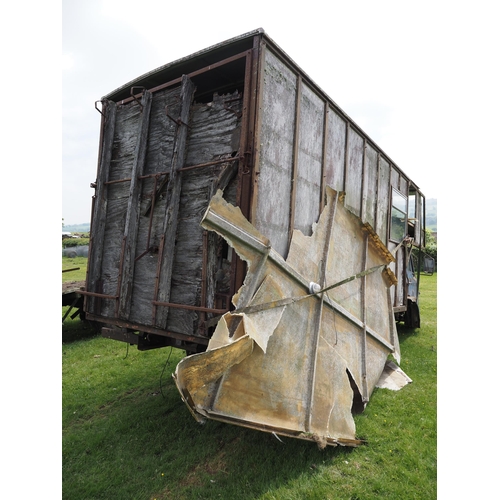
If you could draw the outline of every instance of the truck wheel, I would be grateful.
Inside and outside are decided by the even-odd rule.
[[[419,308],[417,303],[409,300],[407,304],[407,308],[404,321],[405,327],[410,328],[420,328],[420,317]]]

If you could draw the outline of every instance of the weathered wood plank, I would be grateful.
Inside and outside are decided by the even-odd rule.
[[[377,203],[376,232],[384,244],[388,245],[388,215],[390,212],[389,202],[390,203],[389,189],[390,181],[390,164],[379,154],[379,173],[377,193]]]
[[[327,156],[325,173],[326,177],[326,184],[338,191],[344,191],[344,178],[345,156],[346,124],[345,120],[338,115],[331,107],[328,114]]]
[[[274,249],[285,257],[288,250],[288,233],[290,222],[290,211],[293,161],[295,116],[297,85],[297,76],[279,59],[271,51],[266,51],[265,55],[262,97],[262,108],[266,112],[261,114],[260,147],[260,171],[258,179],[258,188],[254,226],[269,238]]]
[[[302,233],[308,236],[312,234],[312,224],[316,222],[319,216],[321,196],[322,162],[323,140],[323,110],[324,106],[323,102],[317,94],[313,92],[311,88],[302,84],[301,93],[300,120],[298,134],[297,178],[295,206],[294,229],[300,229]]]
[[[122,244],[130,187],[130,180],[122,182],[117,182],[107,185],[108,200],[106,218],[105,232],[101,243],[103,250],[102,268],[103,284],[102,293],[114,296],[119,295],[119,276],[122,251]],[[109,173],[109,181],[119,181],[131,178],[135,149],[137,142],[137,126],[141,113],[141,109],[138,103],[134,102],[127,106],[117,106],[114,135]],[[117,300],[103,300],[101,314],[110,317],[116,317]]]
[[[134,162],[132,168],[128,202],[126,212],[126,217],[123,238],[123,251],[120,257],[121,270],[121,274],[118,279],[120,288],[119,292],[120,293],[118,315],[121,319],[128,319],[130,315],[130,308],[132,295],[137,239],[139,225],[140,207],[141,183],[138,177],[143,174],[148,140],[149,124],[152,96],[150,92],[144,91],[141,100],[142,110],[138,125],[138,130]]]
[[[188,132],[188,126],[191,104],[195,89],[194,84],[185,74],[182,79],[181,90],[181,106],[179,118],[180,122],[177,131],[171,168],[167,188],[167,204],[163,228],[163,235],[160,244],[160,273],[158,277],[158,293],[156,299],[161,302],[169,302],[171,291],[171,281],[175,250],[175,243],[178,223],[179,205],[182,183],[182,175],[178,170],[184,165]],[[156,326],[163,328],[166,324],[169,309],[161,306],[156,315]]]
[[[352,127],[349,132],[348,157],[348,162],[346,176],[346,205],[356,216],[361,216],[362,177],[362,173],[364,149],[364,140]]]
[[[163,224],[166,205],[166,193],[162,192],[154,199],[156,188],[164,177],[159,177],[155,187],[155,178],[149,177],[142,180],[142,192],[140,198],[140,212],[135,263],[130,317],[135,323],[153,326],[153,309],[152,302],[155,297],[155,283],[158,260],[158,250],[163,229]],[[180,110],[180,86],[172,89],[166,89],[153,94],[153,100],[151,106],[148,145],[144,170],[144,175],[151,175],[170,170],[173,155],[174,137],[177,126],[167,115],[167,111],[173,117],[178,117]],[[151,212],[145,215],[147,206],[154,200],[154,205]]]
[[[103,245],[107,211],[107,187],[106,182],[108,182],[115,127],[116,113],[116,106],[114,102],[109,101],[105,101],[103,105],[103,114],[104,126],[101,148],[101,155],[99,159],[93,208],[94,208],[92,219],[92,229],[90,243],[90,248],[87,291],[98,293],[100,288],[103,254],[104,250]],[[94,297],[87,297],[87,311],[93,313],[97,313],[98,302]]]
[[[363,183],[363,212],[361,218],[363,222],[367,222],[375,229],[376,208],[377,200],[377,188],[378,172],[377,151],[368,143],[365,150],[364,180]]]
[[[230,161],[239,153],[239,140],[241,101],[239,94],[215,96],[209,104],[193,104],[185,165],[201,164],[224,157],[228,158],[228,162],[183,172],[178,226],[171,289],[171,302],[177,303],[215,307],[215,294],[218,289],[218,277],[217,272],[222,264],[223,255],[218,253],[218,236],[211,234],[204,264],[203,229],[200,223],[211,198],[219,188],[223,190],[226,199],[236,201],[237,171],[237,161]],[[171,308],[168,315],[167,326],[168,330],[183,333],[196,331],[203,315],[198,312],[182,309]],[[202,281],[203,265],[206,266],[206,282]],[[202,304],[202,291],[204,287],[206,304]],[[229,111],[228,106],[236,112]]]

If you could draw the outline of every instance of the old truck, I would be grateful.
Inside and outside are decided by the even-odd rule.
[[[96,109],[102,114],[97,174],[94,190],[84,309],[87,318],[100,326],[104,337],[136,345],[141,350],[173,346],[187,352],[173,375],[181,396],[197,421],[211,418],[278,434],[316,441],[321,444],[357,446],[352,413],[363,409],[388,364],[389,356],[400,362],[396,321],[403,321],[411,328],[419,327],[419,263],[413,258],[425,244],[425,199],[419,187],[326,95],[261,28],[165,65],[131,81],[96,102]]]

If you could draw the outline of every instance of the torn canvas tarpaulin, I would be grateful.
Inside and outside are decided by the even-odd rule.
[[[409,378],[398,365],[391,361],[387,361],[382,374],[379,380],[376,385],[377,388],[383,388],[392,390],[396,391],[400,389],[413,381]]]
[[[364,407],[383,372],[389,353],[399,362],[399,345],[389,289],[396,281],[387,264],[395,260],[370,227],[345,208],[342,195],[327,187],[327,203],[310,237],[294,231],[286,261],[273,249],[268,239],[246,220],[241,211],[224,200],[220,191],[213,198],[202,221],[204,228],[219,233],[248,265],[245,282],[233,299],[235,309],[221,317],[206,352],[184,358],[177,366],[174,378],[184,400],[197,420],[209,418],[288,436],[316,441],[321,445],[358,445],[352,411]]]

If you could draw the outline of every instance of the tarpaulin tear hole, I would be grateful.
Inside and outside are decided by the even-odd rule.
[[[346,369],[347,376],[348,376],[352,391],[353,391],[353,400],[351,410],[351,414],[358,414],[364,412],[365,404],[363,403],[361,394],[357,385],[349,370]]]

